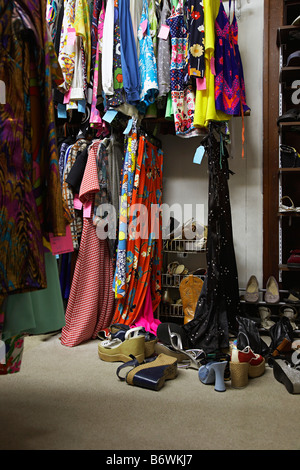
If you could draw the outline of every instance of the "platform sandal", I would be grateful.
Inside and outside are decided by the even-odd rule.
[[[124,339],[116,338],[100,341],[98,348],[98,354],[101,360],[109,362],[125,362],[129,361],[132,355],[137,359],[139,363],[143,362],[145,358],[145,339],[144,335],[139,334],[141,327],[136,327],[138,328],[133,328],[126,331]]]
[[[127,384],[137,386],[148,389],[158,391],[164,386],[166,380],[174,379],[178,376],[177,359],[163,354],[161,354],[152,360],[145,361],[143,364],[139,364],[138,360],[133,356],[131,356],[131,360],[121,365],[117,369],[116,374],[121,381],[126,381]],[[120,373],[128,368],[130,369],[124,376]]]

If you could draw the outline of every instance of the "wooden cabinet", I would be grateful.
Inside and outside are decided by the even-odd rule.
[[[300,168],[293,168],[282,165],[280,148],[282,143],[296,149],[300,154],[300,59],[296,62],[288,63],[288,59],[292,53],[300,51],[300,24],[292,25],[293,21],[300,15],[300,1],[284,0],[266,0],[265,5],[265,44],[264,93],[264,161],[263,165],[264,177],[264,283],[271,274],[277,278],[282,289],[300,289],[300,268],[287,266],[291,250],[300,249],[300,212],[279,210],[283,196],[287,196],[291,199],[296,207],[300,207]],[[283,122],[277,122],[278,118],[290,110],[299,108],[299,115],[296,119]]]
[[[299,210],[279,210],[278,215],[279,222],[278,226],[279,236],[279,280],[282,286],[287,289],[300,289],[300,266],[290,266],[288,262],[291,252],[296,249],[300,249],[300,166],[299,162],[293,167],[293,163],[282,161],[281,144],[286,145],[300,154],[300,18],[298,25],[290,25],[300,14],[300,2],[285,1],[283,5],[283,21],[287,22],[278,28],[277,43],[279,50],[279,117],[295,109],[299,110],[298,116],[278,124],[279,144],[278,175],[278,181],[279,209],[282,200],[290,205],[292,201],[295,208],[299,208]],[[295,54],[299,55],[298,59],[290,60]]]

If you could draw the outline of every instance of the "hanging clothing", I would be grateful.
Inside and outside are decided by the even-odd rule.
[[[113,288],[116,298],[121,298],[125,296],[127,287],[126,284],[126,267],[127,245],[129,214],[129,209],[131,201],[136,163],[138,145],[137,128],[137,123],[136,119],[133,119],[132,127],[127,140],[126,150],[124,159],[122,180],[121,185],[119,218],[118,246],[117,253],[116,266],[115,270]]]
[[[90,19],[89,2],[86,0],[76,0],[76,4],[75,8],[76,12],[74,25],[77,36],[82,39],[82,45],[84,53],[84,59],[86,66],[86,77],[87,83],[90,83],[91,59],[91,28]]]
[[[6,104],[1,105],[0,113],[1,131],[0,160],[1,164],[2,182],[0,190],[1,254],[0,262],[1,266],[1,294],[7,294],[11,292],[23,292],[46,287],[46,276],[43,252],[43,233],[51,231],[57,235],[63,235],[65,231],[58,167],[57,145],[54,124],[54,112],[52,98],[52,80],[49,51],[50,45],[45,22],[46,14],[44,5],[39,2],[24,2],[24,12],[18,5],[2,0],[0,9],[1,21],[2,60],[0,66],[0,79],[6,84]],[[40,112],[44,117],[43,128],[36,120],[32,120],[30,93],[30,50],[35,64],[36,78],[41,98],[38,104],[41,108]],[[14,32],[14,26],[18,20],[24,27],[18,30],[18,36]],[[33,188],[38,179],[35,175],[40,175],[38,192]],[[30,42],[26,40],[29,30],[32,34]],[[38,206],[42,207],[42,211],[38,210]]]
[[[210,121],[225,121],[230,119],[230,116],[220,111],[216,111],[215,100],[215,83],[214,66],[213,66],[215,59],[215,21],[219,11],[220,5],[220,0],[203,0],[204,18],[205,44],[205,74],[203,80],[197,78],[197,85],[195,106],[194,123],[195,127],[207,127]]]
[[[62,197],[70,212],[71,217],[71,221],[70,226],[73,245],[74,250],[78,250],[79,246],[82,229],[82,219],[81,214],[77,212],[76,208],[74,206],[74,195],[73,191],[69,186],[66,180],[77,158],[78,153],[83,151],[88,145],[88,140],[80,139],[71,146],[68,153],[68,157],[65,164],[63,176],[62,193]]]
[[[120,30],[121,60],[124,88],[126,96],[126,102],[135,106],[139,100],[139,89],[140,85],[138,57],[137,56],[137,51],[132,23],[130,11],[130,0],[122,0],[119,5]]]
[[[114,107],[122,105],[124,101],[123,76],[122,71],[121,50],[120,35],[119,7],[119,0],[115,0],[114,12],[114,33],[113,56],[113,72],[114,96],[107,96],[107,107]]]
[[[179,0],[177,8],[173,10],[172,14],[167,20],[167,24],[170,28],[171,42],[171,65],[170,69],[171,87],[171,95],[173,107],[175,130],[177,136],[184,137],[188,137],[200,135],[199,129],[195,129],[194,124],[195,96],[193,88],[190,84],[186,84],[187,66],[187,30],[185,24],[183,9],[183,0]]]
[[[168,34],[167,40],[158,36],[157,64],[158,74],[159,98],[160,98],[168,94],[170,90],[170,62],[171,58],[170,53],[170,39]],[[159,31],[162,26],[165,26],[168,18],[171,14],[171,10],[169,4],[169,0],[163,0],[160,20]]]
[[[113,76],[113,53],[114,31],[114,0],[108,0],[105,11],[105,16],[103,30],[102,60],[101,68],[102,76],[102,86],[104,94],[109,95],[114,95]]]
[[[208,200],[208,224],[207,247],[207,273],[196,308],[194,319],[185,325],[183,327],[189,337],[190,347],[202,349],[207,353],[214,352],[229,346],[229,329],[236,332],[236,317],[240,311],[238,278],[233,239],[230,200],[228,184],[229,173],[228,164],[228,152],[222,134],[217,138],[219,130],[211,124],[210,133],[203,142],[208,156],[209,181]],[[216,136],[213,129],[217,129]]]
[[[20,334],[31,334],[38,335],[60,330],[65,324],[65,315],[60,286],[59,279],[57,261],[55,256],[48,252],[45,256],[47,283],[47,288],[41,290],[19,294],[11,295],[6,298],[4,305],[4,322],[2,336],[2,340],[6,341]]]
[[[16,2],[0,0],[0,35],[2,58],[0,65],[0,80],[5,83],[5,103],[1,105],[0,114],[0,160],[1,172],[0,199],[1,246],[0,303],[0,340],[6,316],[5,306],[10,294],[26,293],[47,288],[47,281],[43,242],[43,236],[51,232],[57,236],[65,234],[65,224],[60,186],[52,91],[53,84],[62,83],[62,76],[59,69],[53,45],[46,26],[46,4],[35,0]],[[0,364],[0,374],[16,373],[20,370],[22,358],[24,339],[22,334],[7,339],[5,343],[6,353],[6,364]]]
[[[148,286],[150,286],[153,312],[158,307],[161,297],[162,245],[161,214],[157,209],[154,213],[155,217],[151,213],[151,208],[158,208],[162,203],[162,174],[163,152],[141,136],[139,137],[138,156],[135,173],[129,215],[126,262],[125,269],[126,282],[125,295],[117,300],[116,309],[113,322],[132,325],[140,315],[143,307]]]
[[[159,91],[158,88],[157,67],[156,60],[154,53],[153,43],[150,32],[148,6],[147,0],[143,0],[143,9],[140,23],[138,31],[139,47],[140,54],[139,59],[140,89],[140,100],[137,106],[140,113],[145,114],[148,107],[154,103]]]
[[[148,3],[148,10],[149,28],[151,39],[152,39],[153,49],[154,56],[157,57],[157,44],[158,40],[157,36],[158,32],[158,24],[157,15],[156,11],[155,0],[150,0]]]
[[[84,217],[82,235],[69,298],[65,316],[65,325],[62,330],[61,341],[62,345],[70,347],[76,346],[84,341],[96,338],[99,331],[110,325],[114,312],[114,294],[111,287],[113,280],[113,264],[110,255],[107,240],[100,240],[97,235],[93,219],[94,196],[100,191],[97,162],[98,152],[101,141],[97,140],[91,145],[83,179],[80,188],[79,199],[84,204],[91,204],[91,213]]]
[[[91,106],[90,125],[100,130],[102,129],[103,123],[99,109],[97,107],[98,93],[102,92],[102,86],[99,90],[99,82],[101,82],[102,72],[102,50],[103,32],[103,28],[105,15],[104,4],[102,7],[98,15],[98,19],[97,30],[93,32],[95,37],[96,43],[96,51],[93,63],[93,78],[92,101]]]
[[[188,75],[196,77],[204,77],[205,68],[204,51],[205,43],[204,23],[203,0],[188,0],[185,4],[185,9],[187,21],[188,43]]]
[[[246,113],[251,110],[246,103],[246,96],[243,69],[238,43],[238,25],[235,13],[235,0],[234,1],[233,18],[230,24],[230,20],[231,0],[229,2],[229,16],[227,16],[223,3],[221,1],[218,15],[215,24],[216,35],[215,44],[215,67],[216,71],[215,86],[215,95],[216,109],[224,112],[230,115],[239,116]]]
[[[63,93],[67,93],[71,87],[73,79],[75,66],[75,62],[76,40],[72,37],[71,32],[75,30],[74,26],[75,20],[75,8],[76,0],[64,0],[64,12],[62,25],[58,58],[59,62],[64,78],[64,83],[60,87],[60,91]]]

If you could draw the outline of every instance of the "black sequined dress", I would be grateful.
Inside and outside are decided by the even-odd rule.
[[[228,153],[222,132],[218,132],[220,125],[211,123],[209,135],[205,137],[202,143],[205,147],[208,157],[209,181],[208,206],[207,266],[207,274],[197,305],[193,320],[183,326],[188,336],[191,347],[202,349],[207,353],[218,351],[229,346],[229,331],[236,332],[237,328],[236,316],[240,314],[240,307],[237,268],[233,240],[231,210],[228,182],[230,171],[228,167]]]

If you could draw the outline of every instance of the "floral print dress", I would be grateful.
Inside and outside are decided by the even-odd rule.
[[[195,94],[191,85],[187,81],[187,55],[188,39],[183,10],[183,0],[178,1],[177,8],[173,10],[171,15],[166,22],[170,29],[171,41],[171,63],[170,67],[171,89],[171,93],[174,115],[175,131],[177,136],[184,137],[190,137],[198,135],[202,132],[194,127]]]
[[[185,5],[188,31],[188,74],[191,76],[203,78],[205,73],[204,44],[205,37],[204,30],[204,23],[203,0],[187,0]]]

